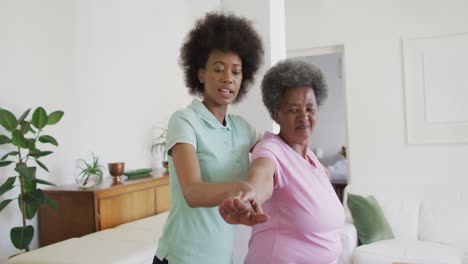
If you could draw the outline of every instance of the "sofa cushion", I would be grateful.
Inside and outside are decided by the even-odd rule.
[[[426,201],[422,203],[420,217],[420,228],[419,233],[421,240],[430,241],[453,245],[461,248],[468,252],[468,202],[453,199],[452,201],[437,201],[439,202],[432,201],[428,202]]]
[[[31,251],[27,253],[18,255],[8,260],[8,264],[72,264],[95,263],[124,264],[133,263],[138,264],[151,263],[153,257],[155,253],[155,247],[152,243],[137,241],[103,240],[99,239],[73,238],[58,243],[52,244],[42,248]]]
[[[418,240],[420,207],[420,200],[417,194],[411,191],[402,192],[401,188],[396,189],[389,186],[368,186],[370,185],[354,186],[348,185],[345,189],[345,200],[346,200],[348,192],[363,195],[368,195],[372,194],[378,201],[391,228],[395,237],[399,239]],[[346,203],[344,202],[347,222],[354,223]]]
[[[160,214],[152,216],[121,225],[117,227],[97,232],[78,238],[74,238],[40,248],[17,256],[8,260],[8,264],[75,264],[90,263],[125,264],[129,263],[136,264],[140,264],[151,263],[157,248],[159,237],[162,233],[163,226],[168,216],[168,211]]]
[[[347,204],[353,218],[354,224],[356,227],[359,241],[363,244],[366,244],[381,240],[395,238],[392,231],[377,200],[372,196],[365,197],[348,193],[347,200]]]
[[[370,244],[357,247],[353,255],[353,263],[364,264],[387,264],[395,262],[399,262],[419,264],[463,264],[463,250],[438,243],[423,241],[404,240],[398,239],[380,241]]]

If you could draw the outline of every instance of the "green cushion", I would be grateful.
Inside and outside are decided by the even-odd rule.
[[[381,240],[394,238],[394,235],[390,226],[387,221],[381,208],[375,197],[371,196],[365,197],[358,195],[348,193],[347,204],[353,218],[354,224],[357,230],[358,238],[361,244],[366,244]]]

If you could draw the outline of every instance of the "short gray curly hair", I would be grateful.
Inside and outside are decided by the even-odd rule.
[[[318,106],[321,106],[327,95],[327,85],[323,74],[319,67],[297,59],[287,59],[279,62],[274,66],[268,70],[263,79],[261,86],[263,102],[269,112],[271,117],[274,118],[273,113],[279,111],[282,97],[288,89],[303,87],[311,87],[314,92]]]

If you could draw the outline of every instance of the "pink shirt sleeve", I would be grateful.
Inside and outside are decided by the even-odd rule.
[[[280,187],[284,186],[286,180],[283,176],[282,169],[282,165],[280,161],[280,156],[283,152],[280,145],[274,140],[270,138],[267,138],[258,143],[255,147],[252,153],[251,162],[258,158],[267,158],[273,161],[275,165],[274,182],[274,188]]]

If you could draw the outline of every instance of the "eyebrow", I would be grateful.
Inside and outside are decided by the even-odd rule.
[[[286,102],[288,106],[301,106],[301,105],[300,103],[292,102]],[[316,106],[316,104],[312,103],[308,103],[304,106]]]
[[[225,65],[226,63],[222,61],[215,61],[213,64],[213,65],[218,64],[220,64]],[[237,66],[241,67],[243,65],[241,64],[236,63],[232,65]]]

